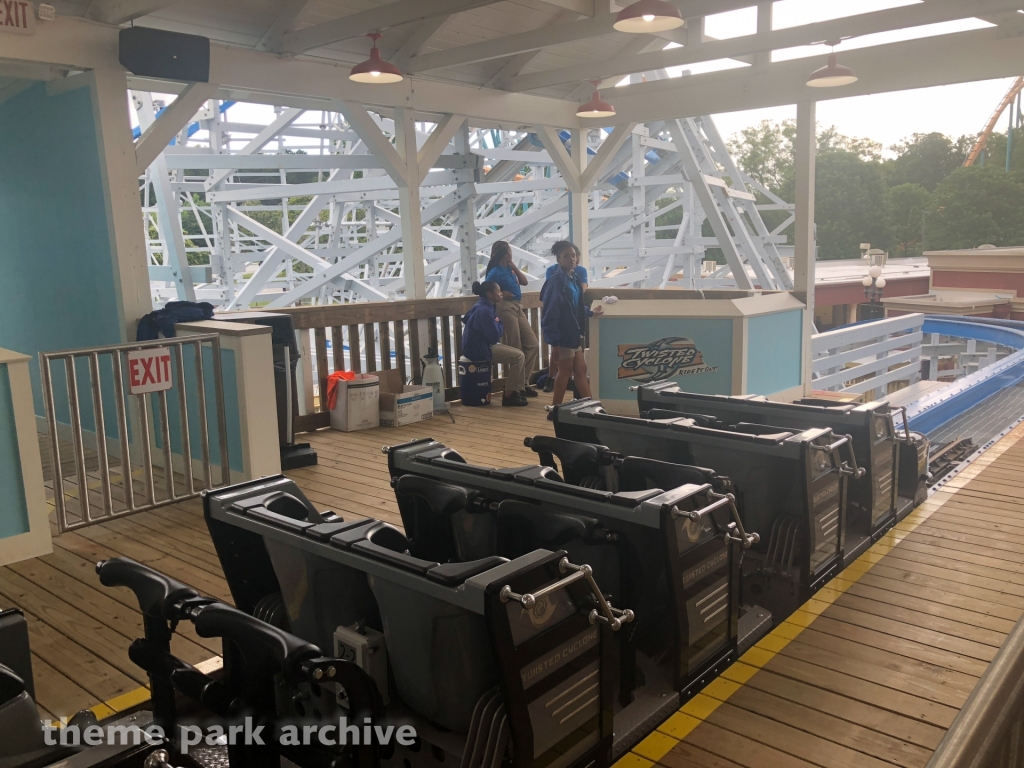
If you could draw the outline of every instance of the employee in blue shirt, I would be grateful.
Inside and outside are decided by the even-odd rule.
[[[586,267],[579,264],[579,255],[574,245],[565,241],[560,241],[552,247],[552,253],[556,258],[556,263],[550,265],[546,271],[546,280],[550,280],[555,273],[560,269],[558,262],[558,254],[555,250],[570,250],[565,246],[570,246],[576,262],[573,271],[581,289],[584,293],[588,287],[589,277]],[[559,363],[555,353],[555,348],[551,346],[549,358],[548,375],[544,388],[544,392],[553,392]]]
[[[526,277],[513,262],[511,245],[504,241],[498,241],[492,245],[491,256],[486,268],[485,280],[496,283],[502,289],[502,299],[496,307],[504,329],[503,344],[522,351],[525,358],[525,371],[527,376],[538,368],[539,343],[537,337],[521,304],[523,286],[527,285],[528,281]],[[527,386],[519,393],[526,397],[537,397],[537,391]]]

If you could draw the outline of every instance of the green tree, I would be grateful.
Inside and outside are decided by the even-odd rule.
[[[869,242],[875,247],[888,248],[891,242],[890,221],[886,204],[886,189],[880,163],[865,161],[858,152],[846,150],[824,152],[817,160],[815,216],[820,259],[857,258],[860,254],[860,243]]]
[[[915,183],[904,183],[888,189],[886,201],[892,225],[892,244],[895,250],[894,257],[918,256],[922,251],[921,239],[925,214],[929,206],[930,194],[922,185]]]
[[[910,183],[919,185],[929,192],[934,191],[938,184],[957,168],[963,164],[973,143],[973,138],[963,136],[955,142],[941,133],[934,132],[925,134],[916,133],[910,138],[890,147],[890,150],[896,154],[895,158],[884,163],[884,168],[889,186],[894,187]]]
[[[1019,245],[1024,242],[1024,172],[1005,173],[1004,165],[992,163],[984,167],[975,166],[955,170],[939,184],[932,196],[926,231],[927,249],[950,249],[973,248],[986,243],[1001,246]]]
[[[791,183],[794,165],[793,143],[795,136],[795,124],[792,120],[777,124],[764,119],[759,125],[745,128],[731,138],[728,143],[728,148],[742,170],[754,180],[776,193]]]

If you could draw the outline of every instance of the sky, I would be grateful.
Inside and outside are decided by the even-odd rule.
[[[1012,83],[1014,78],[1002,79],[883,94],[829,100],[818,102],[817,117],[820,128],[835,126],[842,134],[873,139],[883,145],[885,156],[893,156],[890,147],[915,133],[941,132],[954,139],[962,135],[975,135],[980,131]],[[919,4],[922,0],[775,0],[773,14],[773,28],[779,29],[895,7]],[[958,21],[856,38],[842,42],[835,50],[841,55],[842,51],[871,45],[988,27],[989,23],[976,19]],[[719,132],[727,139],[744,128],[768,120],[778,122],[795,118],[795,105],[714,115]],[[721,39],[753,34],[756,29],[756,9],[752,7],[706,17],[705,31],[708,36]],[[231,119],[242,122],[268,120],[269,107],[239,104],[231,110]],[[821,55],[829,49],[819,44],[773,52],[773,61]],[[744,66],[731,59],[688,67],[692,74]],[[682,68],[669,69],[670,77],[683,75]],[[1005,130],[1005,114],[998,129]]]

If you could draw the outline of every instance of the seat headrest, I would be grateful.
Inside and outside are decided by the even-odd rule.
[[[469,502],[469,492],[463,487],[446,484],[430,478],[407,474],[399,477],[395,485],[396,494],[400,496],[410,496],[422,499],[436,515],[449,516],[465,509]]]

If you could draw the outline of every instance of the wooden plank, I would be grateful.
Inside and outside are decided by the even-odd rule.
[[[376,357],[377,349],[376,342],[374,336],[374,327],[373,323],[367,323],[363,325],[363,350],[365,370],[366,373],[372,373],[377,371]]]
[[[877,759],[756,713],[746,711],[727,702],[722,704],[705,721],[723,729],[746,737],[777,750],[818,765],[840,765],[852,768],[881,768],[890,764]]]
[[[705,721],[687,736],[686,744],[695,746],[711,754],[734,762],[747,768],[812,768],[813,764],[785,752],[766,745],[741,733],[730,732],[709,721]],[[662,762],[669,766],[673,765],[663,758]]]
[[[935,589],[939,589],[968,598],[977,597],[988,602],[998,602],[1012,608],[1024,610],[1024,598],[1000,592],[982,585],[968,584],[950,580],[941,574],[937,575],[926,572],[921,572],[920,568],[928,569],[928,566],[914,567],[918,565],[910,561],[899,561],[886,559],[872,568],[871,574],[891,579],[900,582]]]
[[[327,384],[327,380],[330,373],[327,360],[326,337],[326,328],[319,327],[314,330],[314,352],[317,364],[317,370],[319,401],[319,406],[317,410],[322,412],[327,411],[326,402]]]
[[[909,589],[899,592],[873,587],[862,580],[847,589],[844,596],[863,598],[877,603],[901,607],[961,622],[968,625],[994,631],[1004,638],[1017,622],[959,606],[949,599],[955,596],[945,593],[937,593],[945,597],[942,599],[926,599],[909,593]],[[1015,611],[1019,618],[1021,611]],[[891,582],[891,586],[901,586]]]
[[[878,651],[875,661],[878,666],[885,666],[888,653],[927,663],[935,667],[975,678],[979,678],[987,667],[987,662],[975,659],[895,635],[843,622],[821,615],[814,623],[813,628],[815,632],[831,636],[840,640],[851,640],[862,647]],[[950,686],[937,684],[938,688],[937,693],[947,694]],[[829,648],[846,645],[831,638]],[[915,671],[915,677],[921,675],[921,671]]]
[[[890,553],[884,562],[886,565],[950,580],[956,579],[960,583],[977,586],[1016,597],[1024,597],[1024,585],[1018,583],[1013,573],[1001,572],[959,560],[921,553],[908,549],[898,548]],[[916,538],[927,546],[927,537]]]
[[[970,678],[970,685],[944,686],[940,675],[929,669],[915,669],[913,665],[897,664],[895,670],[879,649],[874,649],[874,658],[853,657],[846,654],[846,649],[861,644],[855,641],[837,642],[826,634],[805,633],[769,662],[766,668],[780,675],[804,682],[888,711],[899,713],[944,728],[948,727],[978,678]],[[964,680],[967,676],[952,677],[954,684]]]
[[[350,370],[346,367],[342,326],[331,326],[331,338],[334,366],[334,371]]]
[[[356,373],[361,373],[363,371],[359,340],[359,331],[357,325],[347,325],[347,331],[350,353],[350,370]]]
[[[93,706],[98,702],[94,696],[70,678],[50,665],[33,651],[32,658],[32,668],[37,708],[44,710],[39,713],[45,717],[44,711],[52,718],[71,717],[79,711]]]
[[[396,361],[397,367],[401,374],[403,381],[407,381],[409,376],[406,356],[405,343],[405,323],[401,320],[395,320],[393,323],[395,342]]]
[[[378,333],[381,352],[382,370],[389,370],[393,368],[391,357],[391,346],[389,326],[389,322],[383,321],[378,324]]]
[[[889,711],[875,705],[874,701],[867,703],[791,678],[777,674],[767,669],[762,669],[747,682],[747,686],[764,692],[780,699],[798,703],[841,719],[887,735],[906,743],[932,750],[939,744],[945,732],[943,728],[926,723],[900,713]]]
[[[419,380],[421,376],[420,345],[420,323],[412,320],[409,324],[411,375],[411,380]]]
[[[948,636],[966,640],[998,649],[1002,644],[1009,630],[1002,631],[983,628],[944,617],[934,610],[922,611],[847,592],[837,599],[834,605],[887,619],[891,619],[908,625],[941,633]]]
[[[753,687],[744,686],[728,699],[727,705],[792,728],[799,732],[801,740],[809,736],[829,742],[830,746],[818,743],[818,747],[834,761],[838,758],[846,762],[846,750],[903,766],[924,766],[933,751],[838,717],[809,706],[809,702],[796,702],[770,694]],[[835,755],[836,747],[844,748]]]
[[[740,764],[714,755],[690,743],[680,742],[666,755],[658,763],[671,768],[743,768]]]
[[[0,595],[22,608],[29,623],[31,649],[38,655],[63,674],[76,681],[96,698],[94,702],[104,701],[137,688],[146,681],[146,674],[127,658],[128,638],[124,638],[68,605],[52,599],[39,589],[12,573],[8,572],[0,576]],[[70,644],[65,638],[73,638]]]

